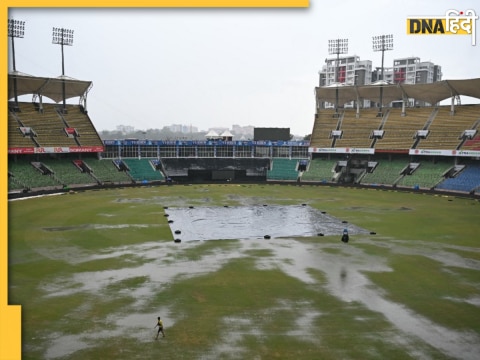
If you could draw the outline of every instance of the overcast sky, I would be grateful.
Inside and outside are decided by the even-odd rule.
[[[131,9],[111,8],[103,9],[9,8],[9,18],[26,21],[25,38],[15,40],[16,70],[35,76],[58,77],[61,73],[61,47],[52,43],[52,26],[75,30],[73,46],[65,46],[65,74],[76,79],[93,81],[93,87],[88,94],[87,105],[91,119],[98,131],[115,129],[117,125],[130,125],[142,130],[174,124],[193,125],[204,131],[214,126],[231,128],[232,124],[260,127],[289,127],[294,135],[311,134],[315,110],[314,88],[318,85],[318,73],[329,56],[328,39],[349,38],[348,55],[357,55],[362,60],[373,60],[373,67],[381,65],[381,52],[372,51],[372,36],[386,34],[394,35],[394,50],[385,52],[385,66],[393,66],[393,59],[412,56],[441,65],[444,79],[480,78],[480,20],[476,22],[476,46],[471,46],[471,36],[415,36],[406,34],[406,18],[412,16],[444,16],[447,9],[467,10],[472,9],[480,15],[479,1],[359,0],[326,1],[311,0],[309,9]],[[32,97],[21,97],[21,101],[30,101]],[[9,72],[13,68],[9,54]],[[478,103],[478,98],[464,101]]]

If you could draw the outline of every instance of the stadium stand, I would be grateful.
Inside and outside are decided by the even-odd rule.
[[[70,186],[78,186],[88,184],[95,184],[97,183],[94,177],[92,177],[89,173],[81,172],[79,168],[76,167],[73,161],[69,158],[46,158],[46,157],[42,159],[42,163],[43,163],[53,170],[55,175],[63,184],[67,184]]]
[[[340,130],[342,130],[342,138],[336,140],[335,147],[364,148],[371,148],[373,139],[371,138],[372,130],[379,130],[383,119],[377,116],[378,111],[375,109],[365,109],[361,112],[360,117],[357,118],[354,110],[348,109],[350,110],[345,110],[341,123]]]
[[[80,146],[102,146],[103,144],[100,137],[95,129],[93,124],[87,113],[84,112],[82,106],[67,105],[67,114],[59,114],[63,117],[65,125],[68,127],[76,129],[78,135],[77,139]]]
[[[461,150],[469,150],[480,151],[480,135],[478,132],[480,132],[480,130],[477,130],[477,135],[471,139],[470,140],[466,140],[461,147]]]
[[[154,181],[160,181],[165,179],[162,173],[154,168],[149,159],[124,159],[125,162],[129,168],[129,173],[131,177],[134,181],[141,181],[145,182]]]
[[[30,188],[20,180],[16,178],[14,174],[9,171],[8,174],[8,191],[11,192],[23,191],[27,192]]]
[[[310,146],[313,147],[324,148],[328,148],[332,147],[333,141],[330,135],[332,130],[336,130],[340,123],[341,118],[336,118],[333,116],[335,112],[334,110],[326,110],[318,112],[315,116],[315,120],[311,136]]]
[[[333,175],[333,169],[337,161],[336,159],[329,159],[321,157],[316,157],[311,160],[307,169],[303,174],[301,178],[302,181],[328,182],[332,181]]]
[[[62,188],[63,186],[62,182],[57,179],[54,175],[44,175],[36,168],[32,164],[32,159],[28,157],[21,157],[13,161],[9,161],[9,170],[13,175],[17,181],[25,185],[28,189],[38,188],[42,189],[51,187],[56,188]]]
[[[9,111],[8,121],[9,123],[9,142],[13,143],[20,147],[67,147],[90,146],[104,146],[100,138],[87,114],[83,113],[80,106],[71,105],[67,105],[67,113],[59,112],[57,104],[43,104],[43,108],[40,112],[38,104],[28,103],[19,103],[20,112]],[[37,135],[33,138],[23,136],[19,127],[27,127],[33,129]],[[66,128],[72,128],[76,130],[77,136],[69,136],[66,132]]]
[[[92,159],[88,159],[83,161],[92,169],[93,173],[98,181],[102,184],[122,184],[131,183],[132,180],[125,171],[119,171],[112,161],[107,159],[103,160]]]
[[[375,147],[376,150],[389,151],[396,151],[400,150],[404,152],[409,149],[413,148],[415,141],[414,136],[416,131],[423,129],[432,114],[432,108],[409,108],[404,116],[402,116],[400,108],[392,108],[384,117],[384,123],[380,130],[384,130],[384,134],[383,138],[377,140]]]
[[[15,112],[9,112],[8,117],[8,138],[9,144],[15,144],[19,147],[32,147],[36,145],[33,139],[36,133],[30,132],[24,134],[20,129],[25,127],[24,125],[18,117]],[[29,130],[35,130],[30,128]]]
[[[297,169],[299,159],[273,158],[271,165],[271,169],[267,173],[267,180],[297,180],[299,176]]]
[[[475,162],[467,162],[465,169],[456,176],[452,178],[446,178],[443,182],[436,186],[436,189],[443,190],[449,190],[454,191],[465,192],[470,193],[475,191],[478,192],[480,191],[480,164]]]
[[[405,157],[401,157],[397,158],[394,158],[390,160],[386,159],[379,160],[377,165],[373,172],[369,173],[366,173],[361,182],[362,184],[381,185],[394,185],[401,177],[401,171],[409,164],[409,159]]]
[[[472,106],[469,110],[474,110],[472,111],[467,111],[462,107],[457,107],[455,112],[453,115],[451,112],[450,106],[439,107],[429,127],[428,126],[429,133],[427,138],[421,140],[417,146],[418,148],[427,149],[458,149],[460,146],[462,141],[461,136],[465,129],[474,129],[480,117],[480,107],[475,117],[475,110]]]
[[[456,114],[459,117],[472,120],[472,125],[471,129],[476,131],[476,135],[471,139],[465,139],[460,148],[462,150],[480,150],[480,105],[466,105],[456,109]]]
[[[82,103],[92,83],[73,79],[61,80],[9,74],[9,99],[12,100],[12,78],[16,76],[24,95],[33,90],[37,102],[8,103],[8,183],[9,195],[47,191],[64,191],[77,188],[108,186],[136,186],[150,182],[257,181],[294,181],[363,186],[388,186],[406,190],[415,189],[425,191],[452,191],[469,195],[480,192],[480,105],[463,105],[411,107],[384,107],[381,114],[374,108],[345,108],[339,105],[338,110],[317,108],[309,141],[264,140],[260,141],[226,141],[145,140],[131,139],[102,141],[85,107],[86,101],[82,105],[62,104],[59,89],[64,81],[69,83],[67,98],[79,96]],[[398,85],[383,87],[395,99],[399,99],[398,91],[407,91],[429,104],[451,97],[453,86],[457,89],[455,94],[479,97],[480,78],[417,87],[411,85],[400,90]],[[353,88],[346,86],[339,89],[340,97],[352,102],[352,94],[378,94],[367,86]],[[331,102],[336,89],[317,89],[317,104]],[[55,103],[43,103],[43,95]]]
[[[61,119],[58,115],[54,104],[45,104],[43,112],[38,111],[34,104],[20,104],[20,108],[21,112],[18,112],[17,115],[25,126],[28,126],[33,128],[37,134],[36,141],[39,146],[48,147],[78,146],[73,139],[66,136],[64,130],[65,126]]]
[[[432,162],[427,159],[419,160],[419,165],[417,169],[410,175],[405,175],[395,184],[398,186],[402,186],[414,188],[423,188],[432,189],[443,180],[443,174],[453,166],[453,163],[450,161],[442,161]]]

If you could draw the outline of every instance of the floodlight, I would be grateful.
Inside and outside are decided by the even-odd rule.
[[[8,36],[14,38],[22,38],[24,37],[25,25],[25,21],[21,21],[12,19],[8,19]]]
[[[393,37],[392,33],[387,35],[380,35],[372,37],[373,51],[382,51],[381,76],[381,80],[384,81],[384,52],[389,50],[393,50]],[[377,116],[383,116],[382,110],[383,104],[383,86],[380,86],[380,105],[379,112]]]
[[[16,72],[15,47],[14,38],[24,38],[25,30],[25,21],[16,20],[12,19],[8,19],[8,37],[11,37],[12,55],[13,71]],[[18,104],[17,83],[17,79],[15,75],[13,84],[14,86],[15,109],[18,110]]]
[[[332,40],[328,40],[328,48],[329,54],[336,54],[337,56],[336,62],[335,81],[337,84],[336,93],[335,112],[334,116],[337,117],[339,116],[338,111],[338,78],[339,58],[339,54],[344,54],[348,52],[348,39],[336,39]]]
[[[328,48],[329,54],[344,54],[348,52],[348,39],[337,39],[333,40],[329,40],[328,43]]]
[[[62,63],[62,76],[66,75],[65,74],[64,59],[64,45],[71,46],[73,45],[73,30],[61,28],[53,27],[52,34],[52,43],[61,45]],[[66,114],[66,97],[65,82],[65,78],[62,81],[63,105],[63,110]]]
[[[376,51],[384,51],[393,50],[393,36],[394,35],[391,34],[387,35],[381,35],[372,37],[373,43],[373,50]]]
[[[52,43],[55,44],[71,46],[73,45],[73,30],[53,27],[52,38]]]

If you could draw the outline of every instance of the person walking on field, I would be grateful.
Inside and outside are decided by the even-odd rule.
[[[158,325],[158,329],[159,328],[155,339],[158,339],[159,334],[162,333],[163,337],[165,337],[165,334],[163,328],[163,323],[160,317],[158,317],[156,326],[154,327],[155,329]]]

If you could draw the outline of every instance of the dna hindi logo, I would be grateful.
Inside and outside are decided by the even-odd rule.
[[[423,16],[407,17],[407,35],[471,35],[471,45],[476,46],[476,22],[479,18],[473,9],[462,11],[451,9],[446,11],[445,16]]]

